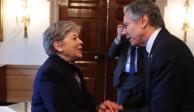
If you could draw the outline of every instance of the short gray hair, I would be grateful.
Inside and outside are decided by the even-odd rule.
[[[131,19],[136,21],[142,17],[142,16],[147,15],[149,20],[148,20],[150,24],[151,25],[156,28],[161,27],[165,26],[164,25],[164,22],[160,12],[159,7],[158,7],[154,4],[155,3],[149,0],[137,0],[125,6],[123,10],[124,14],[126,13],[130,13],[132,15],[129,15]]]
[[[79,34],[80,32],[81,27],[75,23],[71,21],[59,21],[55,23],[54,23],[46,29],[43,35],[43,46],[46,53],[46,54],[50,56],[51,55],[55,55],[57,52],[54,47],[53,44],[56,41],[62,41],[65,37],[68,32],[72,30],[76,30]]]

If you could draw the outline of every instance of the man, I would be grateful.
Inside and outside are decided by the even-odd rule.
[[[132,45],[138,46],[142,45],[146,46],[146,50],[148,53],[147,58],[145,82],[145,98],[146,102],[144,107],[138,109],[132,108],[134,109],[128,108],[126,104],[123,108],[127,109],[126,112],[131,112],[131,110],[137,110],[140,112],[194,112],[194,59],[192,54],[188,47],[180,40],[176,37],[169,33],[164,26],[164,22],[161,15],[158,7],[153,3],[149,1],[145,0],[139,0],[132,3],[124,7],[124,23],[127,29],[127,32],[131,37],[130,41]],[[100,105],[100,107],[107,106],[105,105]]]
[[[168,32],[164,26],[164,22],[160,13],[159,8],[155,4],[151,2],[146,0],[136,1],[124,7],[124,23],[127,29],[127,32],[131,37],[130,41],[132,45],[137,46],[145,45],[148,54],[148,58],[146,66],[145,89],[145,95],[146,103],[144,108],[139,109],[140,112],[194,112],[194,61],[193,56],[191,52],[187,46],[180,40]]]
[[[114,58],[118,57],[118,61],[114,72],[114,87],[118,88],[117,89],[117,103],[121,104],[125,104],[127,99],[127,101],[129,107],[129,102],[131,102],[130,106],[133,107],[138,107],[144,103],[142,99],[143,83],[143,51],[144,49],[140,47],[131,46],[130,42],[129,41],[130,39],[128,35],[127,34],[125,27],[122,25],[118,25],[117,30],[117,36],[113,42],[109,50],[109,56],[110,58]]]

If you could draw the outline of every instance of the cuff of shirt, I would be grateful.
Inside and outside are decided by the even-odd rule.
[[[119,45],[121,41],[121,39],[118,39],[116,36],[115,40],[114,40],[117,45]]]

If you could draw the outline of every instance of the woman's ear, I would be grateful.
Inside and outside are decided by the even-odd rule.
[[[53,44],[54,47],[56,51],[61,52],[63,51],[63,45],[61,41],[55,41]]]

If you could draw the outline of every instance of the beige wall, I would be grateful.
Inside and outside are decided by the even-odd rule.
[[[183,21],[185,16],[184,13],[185,15],[184,8],[185,10],[184,4],[184,0],[168,0],[166,6],[164,8],[164,19],[166,27],[170,32],[182,40],[183,40],[184,34],[183,30],[182,29]],[[191,50],[194,55],[194,35],[193,37],[194,33],[194,20],[193,22],[194,18],[194,0],[190,0],[190,4],[192,13],[191,13],[188,15],[192,18],[191,19],[192,24],[190,24],[191,26],[192,27],[188,29],[187,41],[186,43]],[[159,1],[161,1],[159,0],[157,0]],[[164,0],[161,0],[162,1]]]
[[[15,7],[17,3],[17,0],[4,0],[3,3],[3,19],[4,41],[0,43],[0,65],[5,64],[21,64],[34,65],[38,65],[42,64],[47,57],[42,46],[42,35],[44,31],[48,26],[51,22],[57,21],[58,17],[57,16],[57,0],[31,0],[33,1],[33,5],[32,7],[34,11],[33,12],[31,16],[31,20],[29,28],[29,36],[28,38],[24,38],[23,33],[23,26],[20,25],[16,23],[16,13],[17,11]],[[164,18],[164,20],[166,24],[167,29],[173,34],[177,36],[181,39],[183,38],[183,32],[180,28],[173,26],[172,21],[170,20],[175,20],[179,18],[175,17],[180,13],[175,11],[173,14],[168,14],[174,5],[178,3],[183,4],[183,0],[156,0],[157,4],[160,8]],[[188,40],[187,44],[193,53],[194,55],[194,36],[193,38],[194,33],[194,29],[190,29],[188,33]],[[190,0],[190,2],[194,2],[194,0]],[[192,3],[192,7],[194,7],[194,3]],[[169,18],[170,15],[173,17]],[[52,14],[50,17],[50,13]],[[50,6],[51,3],[51,8]]]
[[[167,0],[156,0],[156,3],[157,5],[160,9],[162,15],[164,18],[164,8],[167,4]]]
[[[5,64],[20,64],[35,65],[43,63],[43,62],[47,56],[46,55],[42,46],[42,35],[44,31],[49,24],[50,8],[50,2],[47,0],[32,0],[31,8],[32,10],[31,14],[31,18],[28,30],[28,34],[29,36],[28,38],[24,38],[23,26],[21,24],[17,24],[16,22],[17,4],[19,0],[3,0],[3,38],[3,42],[0,42],[0,65]]]

